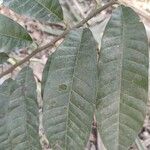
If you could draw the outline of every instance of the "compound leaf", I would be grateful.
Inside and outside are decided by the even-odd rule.
[[[112,16],[107,25],[102,39],[102,45],[100,53],[99,70],[98,88],[97,97],[97,108],[96,115],[98,123],[98,129],[100,132],[103,141],[105,145],[108,150],[128,150],[129,146],[134,142],[139,132],[142,127],[143,123],[146,113],[146,105],[148,97],[148,42],[145,29],[143,24],[140,19],[134,11],[130,8],[124,6],[120,6],[113,12]]]

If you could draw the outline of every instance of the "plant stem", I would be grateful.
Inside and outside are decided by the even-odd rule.
[[[117,1],[116,0],[112,0],[112,1],[102,7],[99,8],[92,12],[84,19],[80,22],[74,26],[65,30],[62,34],[55,38],[49,43],[43,46],[36,49],[29,55],[14,65],[12,66],[8,69],[0,74],[0,78],[1,78],[6,75],[12,72],[14,69],[28,61],[34,56],[38,53],[48,48],[52,48],[55,44],[57,42],[61,39],[65,37],[70,31],[76,28],[80,28],[81,27],[89,20],[98,14],[102,11],[115,4],[117,4]]]

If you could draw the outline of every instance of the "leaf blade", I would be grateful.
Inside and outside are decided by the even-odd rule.
[[[3,4],[11,9],[16,12],[22,15],[24,15],[32,18],[35,19],[46,22],[55,22],[62,21],[63,19],[63,12],[61,6],[59,2],[59,0],[44,0],[46,1],[40,0],[32,0],[28,1],[16,0],[5,0],[3,3]]]
[[[15,149],[26,149],[30,150],[34,149],[37,150],[41,150],[41,148],[39,140],[38,130],[39,126],[37,98],[36,91],[36,85],[32,70],[28,67],[24,67],[19,73],[16,79],[16,83],[17,85],[14,92],[12,93],[9,105],[9,122],[11,123],[10,128],[10,141],[12,150]]]
[[[142,126],[146,112],[145,111],[148,94],[148,45],[147,38],[144,26],[140,21],[139,17],[136,14],[132,9],[122,6],[120,6],[114,11],[110,20],[107,25],[103,36],[102,43],[102,47],[100,52],[99,71],[98,91],[97,96],[97,110],[96,114],[98,122],[98,126],[104,143],[108,150],[125,150],[135,141],[136,137]]]
[[[8,112],[9,106],[9,101],[11,94],[13,90],[12,85],[13,87],[14,81],[11,79],[7,79],[0,87],[0,114],[1,114],[0,121],[1,122],[0,127],[1,130],[0,135],[0,149],[6,149],[11,150],[11,148],[9,134],[10,131],[9,126],[8,116],[9,116]]]
[[[85,146],[90,133],[94,110],[95,99],[96,93],[95,89],[96,85],[96,43],[94,40],[90,30],[88,29],[79,29],[71,32],[66,38],[64,42],[56,51],[51,57],[51,62],[50,64],[48,76],[44,90],[44,105],[43,114],[44,112],[43,120],[43,124],[48,138],[53,149],[57,149],[58,148],[67,150],[76,148],[80,149],[84,149],[84,145]]]
[[[20,25],[15,22],[11,19],[1,14],[0,15],[0,22],[3,22],[0,25],[0,52],[3,52],[8,53],[17,49],[18,49],[28,46],[30,43],[31,45],[32,40],[30,36],[24,28]]]
[[[46,63],[42,74],[42,78],[41,89],[41,95],[43,99],[45,85],[47,80],[50,67],[51,61],[51,57],[52,53],[48,58],[47,62]]]

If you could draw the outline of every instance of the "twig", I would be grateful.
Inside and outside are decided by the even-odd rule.
[[[86,18],[85,17],[85,15],[82,9],[78,3],[77,0],[73,0],[74,5],[76,6],[82,19]],[[86,24],[88,28],[90,26],[87,20]]]
[[[113,4],[117,4],[116,0],[113,0],[104,6],[92,12],[84,19],[76,25],[70,28],[69,28],[66,30],[59,36],[55,38],[49,43],[43,46],[36,49],[29,55],[14,65],[12,66],[8,69],[0,74],[0,78],[1,78],[6,75],[12,72],[14,69],[28,61],[34,56],[38,53],[48,48],[52,48],[55,44],[58,41],[63,38],[72,30],[76,28],[80,28],[83,25],[89,20],[95,16],[99,13],[104,10],[110,6],[115,5]]]

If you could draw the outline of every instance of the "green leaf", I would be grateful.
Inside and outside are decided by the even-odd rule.
[[[9,100],[11,96],[13,90],[12,85],[13,87],[14,81],[11,79],[9,79],[5,81],[0,87],[0,115],[1,113],[0,118],[0,149],[3,150],[11,150],[11,148],[9,136],[10,129],[9,128],[9,110],[8,112],[9,106]]]
[[[98,88],[97,97],[97,110],[96,115],[98,123],[98,129],[100,132],[103,141],[105,145],[108,150],[127,150],[131,144],[135,141],[138,133],[142,127],[143,123],[146,113],[146,105],[148,97],[148,42],[145,29],[143,24],[140,20],[136,13],[130,8],[124,6],[120,6],[113,12],[112,16],[107,25],[102,39],[102,45],[100,53],[99,70]]]
[[[96,43],[90,30],[88,29],[76,29],[78,30],[71,31],[62,44],[50,58],[46,65],[48,72],[45,79],[46,83],[45,82],[43,101],[43,123],[46,134],[51,145],[53,149],[74,150],[83,150],[86,144],[89,137],[92,123],[96,96],[96,79],[97,75],[96,58],[97,60],[96,51]],[[49,68],[47,67],[49,64]]]
[[[31,44],[32,40],[30,36],[24,28],[9,18],[1,14],[0,15],[0,23],[1,21],[0,26],[0,52],[3,52],[8,53],[14,50],[17,50],[24,47],[29,46],[27,45]]]
[[[9,137],[11,145],[11,150],[22,150],[20,149],[29,150],[41,150],[39,139],[38,131],[39,125],[39,119],[38,114],[39,116],[38,109],[37,98],[36,87],[36,83],[33,74],[32,70],[28,67],[24,67],[18,75],[16,81],[17,85],[15,89],[11,95],[9,105],[9,120],[10,124],[9,128],[10,132],[9,133]]]
[[[2,64],[8,60],[9,56],[5,53],[1,52],[3,53],[0,53],[0,64]]]
[[[3,4],[11,9],[16,12],[22,15],[25,15],[34,19],[35,19],[46,22],[55,22],[62,21],[63,19],[63,12],[61,6],[59,2],[59,0],[5,0],[3,3]]]
[[[41,95],[43,99],[43,97],[45,85],[47,81],[49,71],[51,62],[51,55],[53,54],[51,54],[48,59],[45,65],[42,75],[41,89]]]

